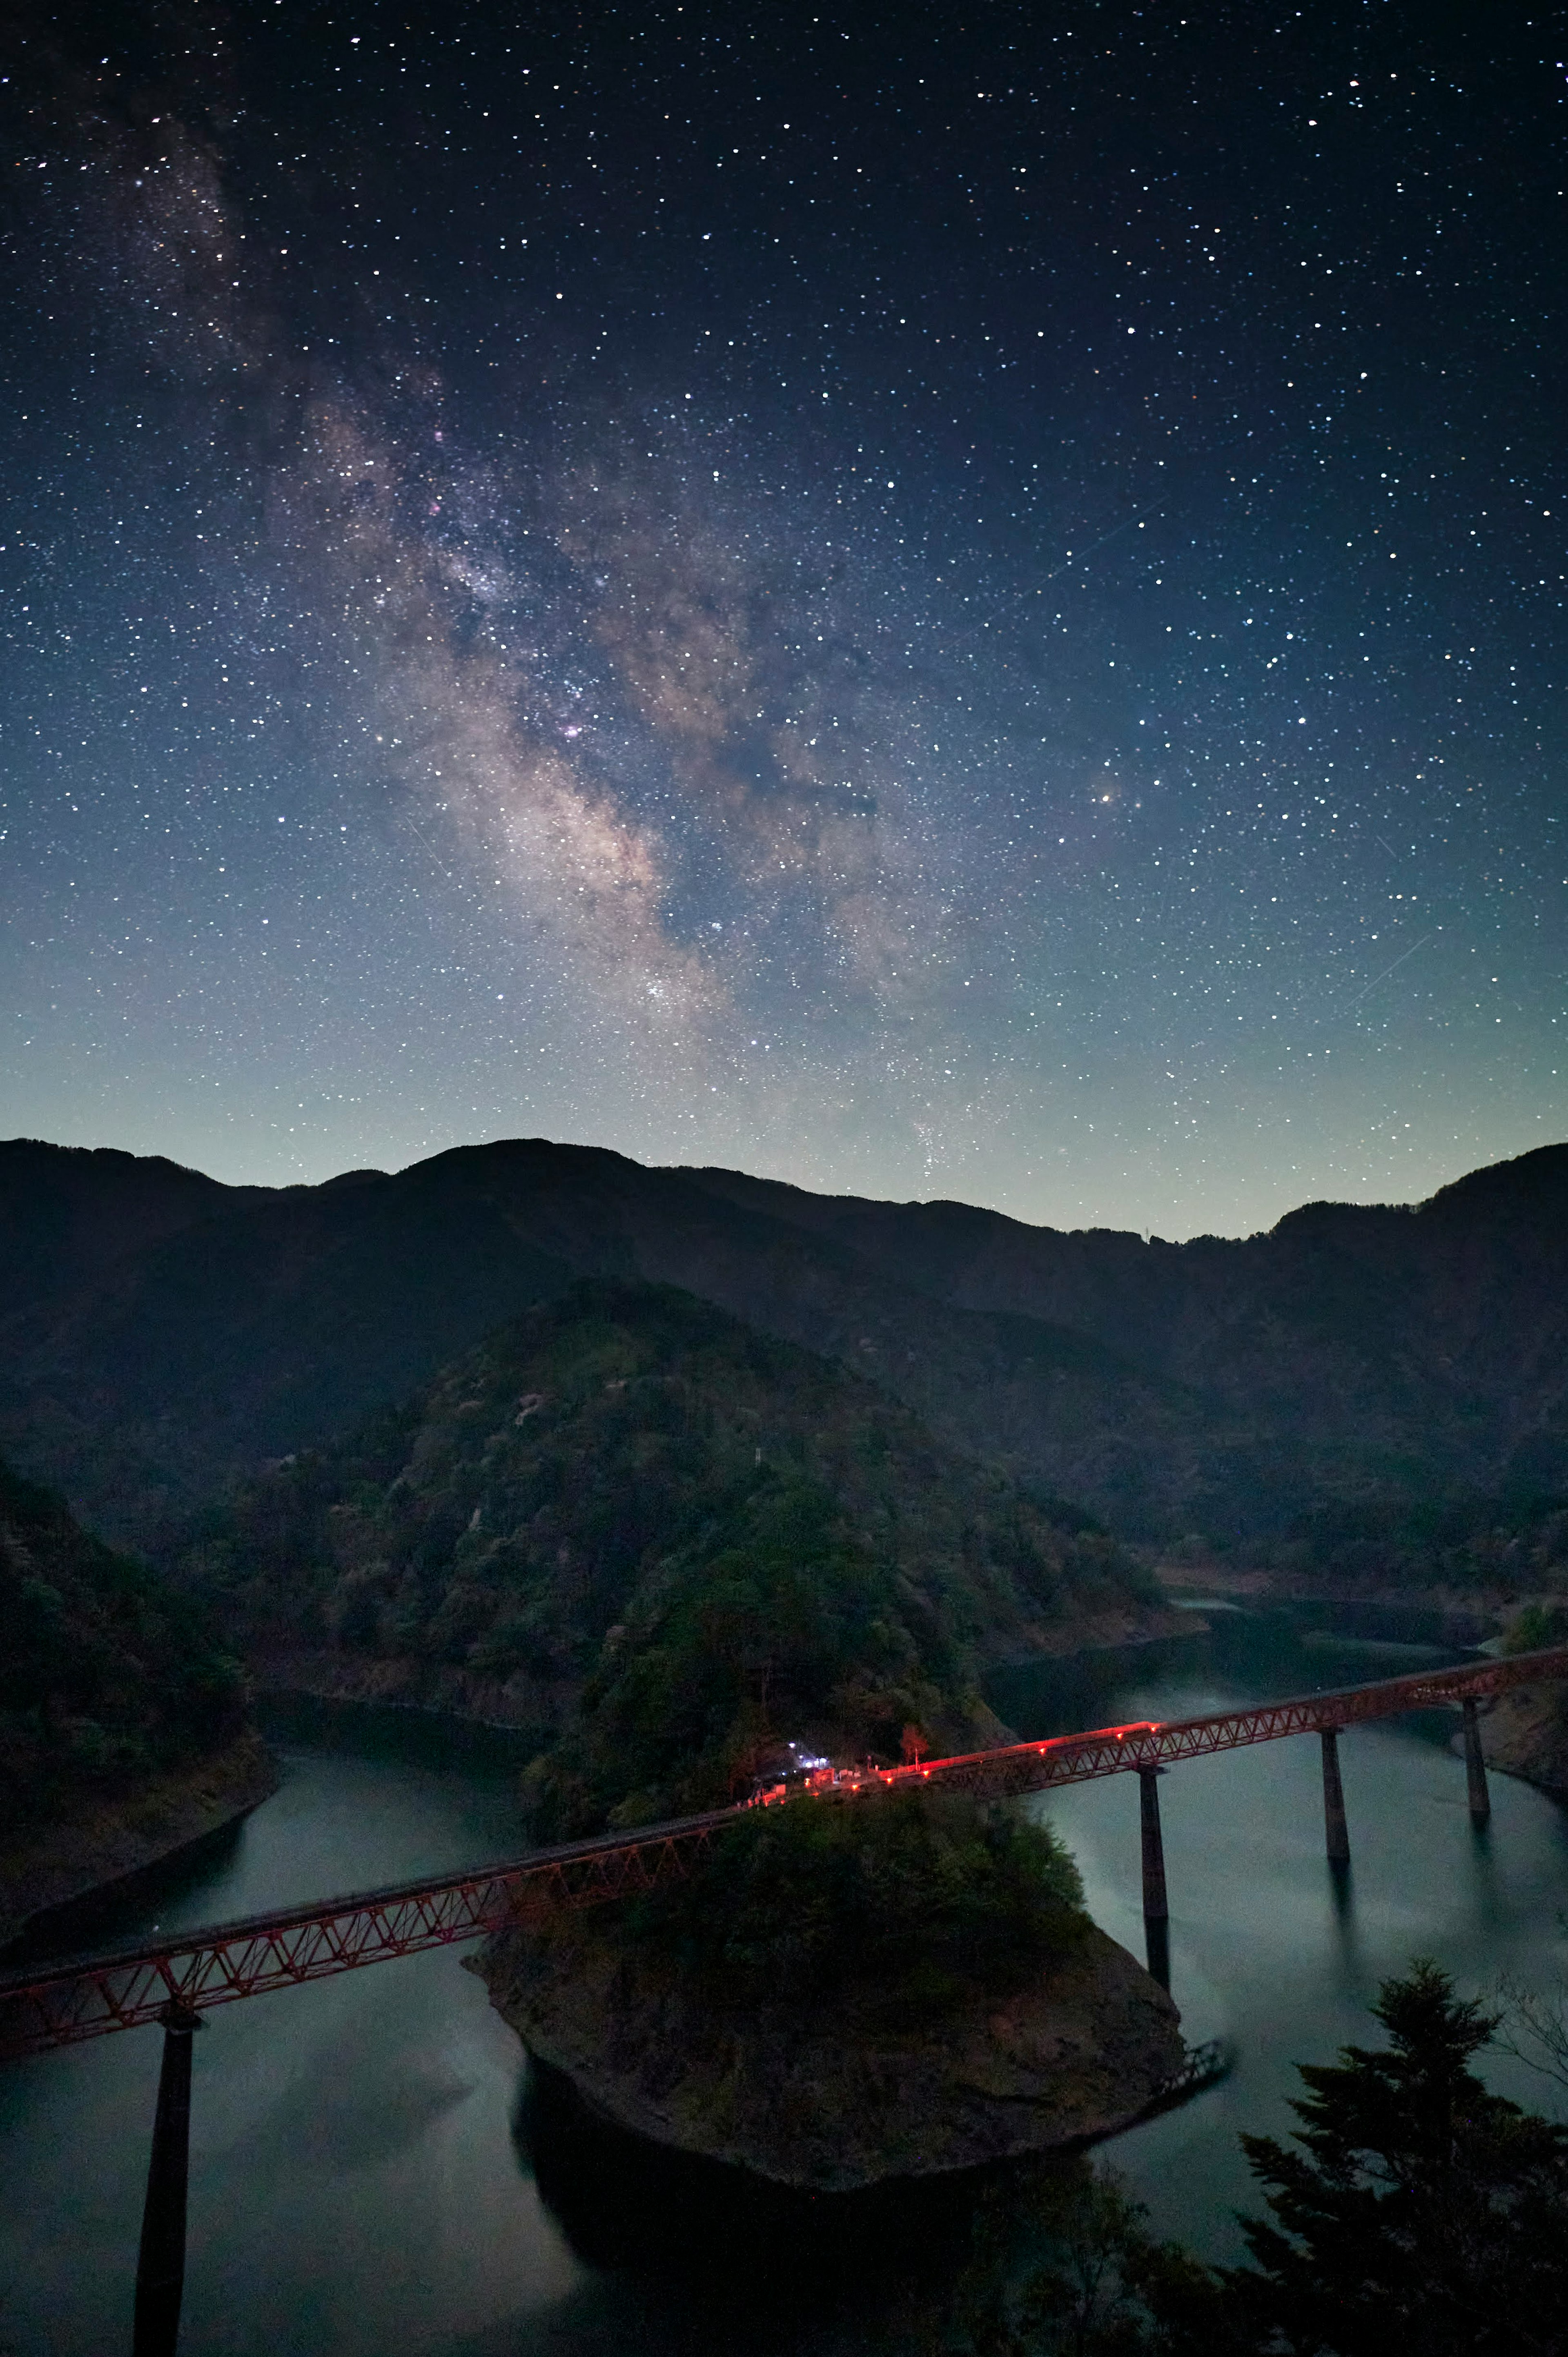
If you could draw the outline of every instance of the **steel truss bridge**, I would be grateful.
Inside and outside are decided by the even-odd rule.
[[[744,1808],[720,1810],[587,1841],[536,1850],[510,1862],[269,1912],[0,1980],[0,2058],[21,2057],[176,2017],[191,2018],[214,2007],[376,1963],[523,1926],[537,1912],[620,1900],[684,1875],[719,1831],[746,1813]],[[1486,1782],[1475,1718],[1477,1702],[1519,1686],[1568,1677],[1568,1646],[1169,1723],[1139,1722],[868,1773],[833,1789],[847,1801],[859,1790],[916,1783],[1001,1800],[1136,1770],[1144,1790],[1144,1916],[1162,1924],[1166,1913],[1155,1775],[1182,1760],[1316,1731],[1323,1740],[1329,1857],[1348,1857],[1336,1747],[1340,1731],[1418,1708],[1459,1706],[1465,1716],[1472,1817],[1487,1815]]]

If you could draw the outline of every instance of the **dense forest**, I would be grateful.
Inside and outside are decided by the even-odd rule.
[[[508,1716],[554,1746],[530,1785],[538,1829],[562,1833],[710,1803],[746,1789],[758,1760],[788,1739],[895,1758],[907,1724],[957,1745],[995,1731],[975,1685],[983,1658],[1079,1631],[1097,1614],[1133,1620],[1159,1609],[1154,1584],[1088,1515],[942,1448],[911,1412],[855,1374],[670,1286],[587,1280],[506,1326],[409,1399],[344,1441],[295,1456],[214,1508],[179,1559],[179,1577],[264,1658],[312,1650],[340,1675],[377,1664],[381,1692]]]
[[[127,1791],[151,1770],[198,1759],[234,1734],[242,1720],[244,1690],[241,1663],[215,1632],[210,1616],[147,1566],[112,1550],[80,1528],[61,1499],[0,1465],[0,1835],[36,1829],[80,1797]]]
[[[113,1541],[157,1550],[236,1474],[349,1432],[427,1383],[497,1327],[585,1277],[645,1279],[682,1286],[760,1330],[849,1366],[911,1410],[945,1447],[1084,1502],[1124,1537],[1162,1546],[1193,1535],[1219,1546],[1315,1548],[1319,1509],[1391,1517],[1429,1506],[1568,1498],[1568,1147],[1546,1147],[1469,1175],[1419,1206],[1304,1204],[1265,1234],[1173,1243],[1101,1229],[1056,1232],[965,1204],[832,1198],[722,1169],[650,1169],[608,1152],[528,1139],[457,1148],[393,1174],[359,1170],[316,1188],[226,1188],[164,1162],[12,1141],[0,1155],[0,1443],[21,1469],[59,1487]],[[1424,1579],[1436,1557],[1424,1537],[1379,1528],[1329,1540],[1348,1579],[1358,1559],[1380,1583],[1393,1555]]]
[[[1568,1495],[1520,1483],[1506,1492],[1410,1501],[1325,1501],[1300,1516],[1285,1535],[1251,1552],[1288,1574],[1308,1577],[1329,1591],[1352,1596],[1388,1590],[1446,1589],[1461,1593],[1490,1593],[1499,1599],[1541,1588],[1568,1590]]]

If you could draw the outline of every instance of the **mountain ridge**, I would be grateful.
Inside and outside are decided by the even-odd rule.
[[[0,1443],[119,1538],[152,1544],[235,1472],[348,1428],[499,1322],[581,1276],[635,1276],[685,1287],[768,1332],[843,1359],[916,1410],[948,1444],[1084,1501],[1128,1534],[1159,1539],[1195,1530],[1241,1544],[1275,1535],[1318,1502],[1568,1485],[1568,1146],[1548,1146],[1464,1176],[1419,1206],[1302,1205],[1258,1236],[1172,1243],[1110,1229],[1051,1231],[972,1205],[878,1203],[707,1168],[646,1168],[608,1150],[532,1139],[453,1148],[395,1174],[346,1173],[324,1187],[237,1190],[132,1157],[91,1166],[101,1231],[55,1255],[0,1320]],[[0,1147],[0,1202],[18,1206],[0,1233],[40,1233],[81,1168],[35,1144]],[[156,1218],[131,1199],[163,1189]]]
[[[1077,1643],[1098,1622],[1140,1635],[1171,1621],[1155,1585],[1089,1517],[945,1449],[908,1409],[843,1365],[771,1337],[690,1293],[631,1279],[582,1279],[446,1365],[429,1384],[348,1438],[265,1472],[211,1512],[178,1577],[283,1682],[510,1721],[556,1747],[535,1788],[535,1813],[549,1835],[593,1830],[623,1802],[639,1823],[746,1792],[761,1750],[791,1735],[840,1754],[896,1756],[907,1723],[948,1749],[970,1749],[999,1733],[975,1684],[983,1663]]]

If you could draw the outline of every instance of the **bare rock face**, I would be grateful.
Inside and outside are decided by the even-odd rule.
[[[1483,1751],[1487,1763],[1556,1795],[1568,1798],[1568,1686],[1557,1683],[1532,1687],[1519,1688],[1498,1697],[1489,1710],[1484,1708],[1480,1722]]]
[[[848,2192],[892,2177],[923,2176],[1078,2144],[1112,2133],[1138,2117],[1185,2059],[1176,2010],[1165,1991],[1122,1949],[1093,1926],[1038,1978],[1003,1996],[964,1993],[919,2007],[855,1982],[809,2007],[800,2002],[734,2002],[685,1975],[668,1956],[627,1950],[580,1917],[501,1935],[478,1964],[497,2007],[534,2055],[564,2072],[593,2108],[637,2134],[802,2189]]]

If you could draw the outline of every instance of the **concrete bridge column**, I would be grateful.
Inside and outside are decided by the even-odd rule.
[[[1155,1765],[1139,1767],[1141,1813],[1143,1896],[1147,1966],[1150,1973],[1166,1989],[1170,1980],[1168,1910],[1157,1781],[1163,1771]]]
[[[1153,1765],[1140,1767],[1143,1892],[1144,1914],[1146,1921],[1164,1921],[1169,1920],[1157,1780],[1163,1770]]]
[[[202,2025],[199,2013],[175,1999],[160,2014],[165,2036],[135,2287],[133,2357],[173,2357],[177,2347],[185,2263],[192,2037]]]
[[[1478,1827],[1488,1823],[1490,1813],[1489,1793],[1478,1725],[1477,1697],[1468,1695],[1462,1698],[1465,1756],[1466,1765],[1469,1811],[1473,1824]]]
[[[1337,1730],[1332,1727],[1320,1729],[1327,1857],[1333,1864],[1347,1864],[1350,1856],[1345,1806],[1337,1753]]]

